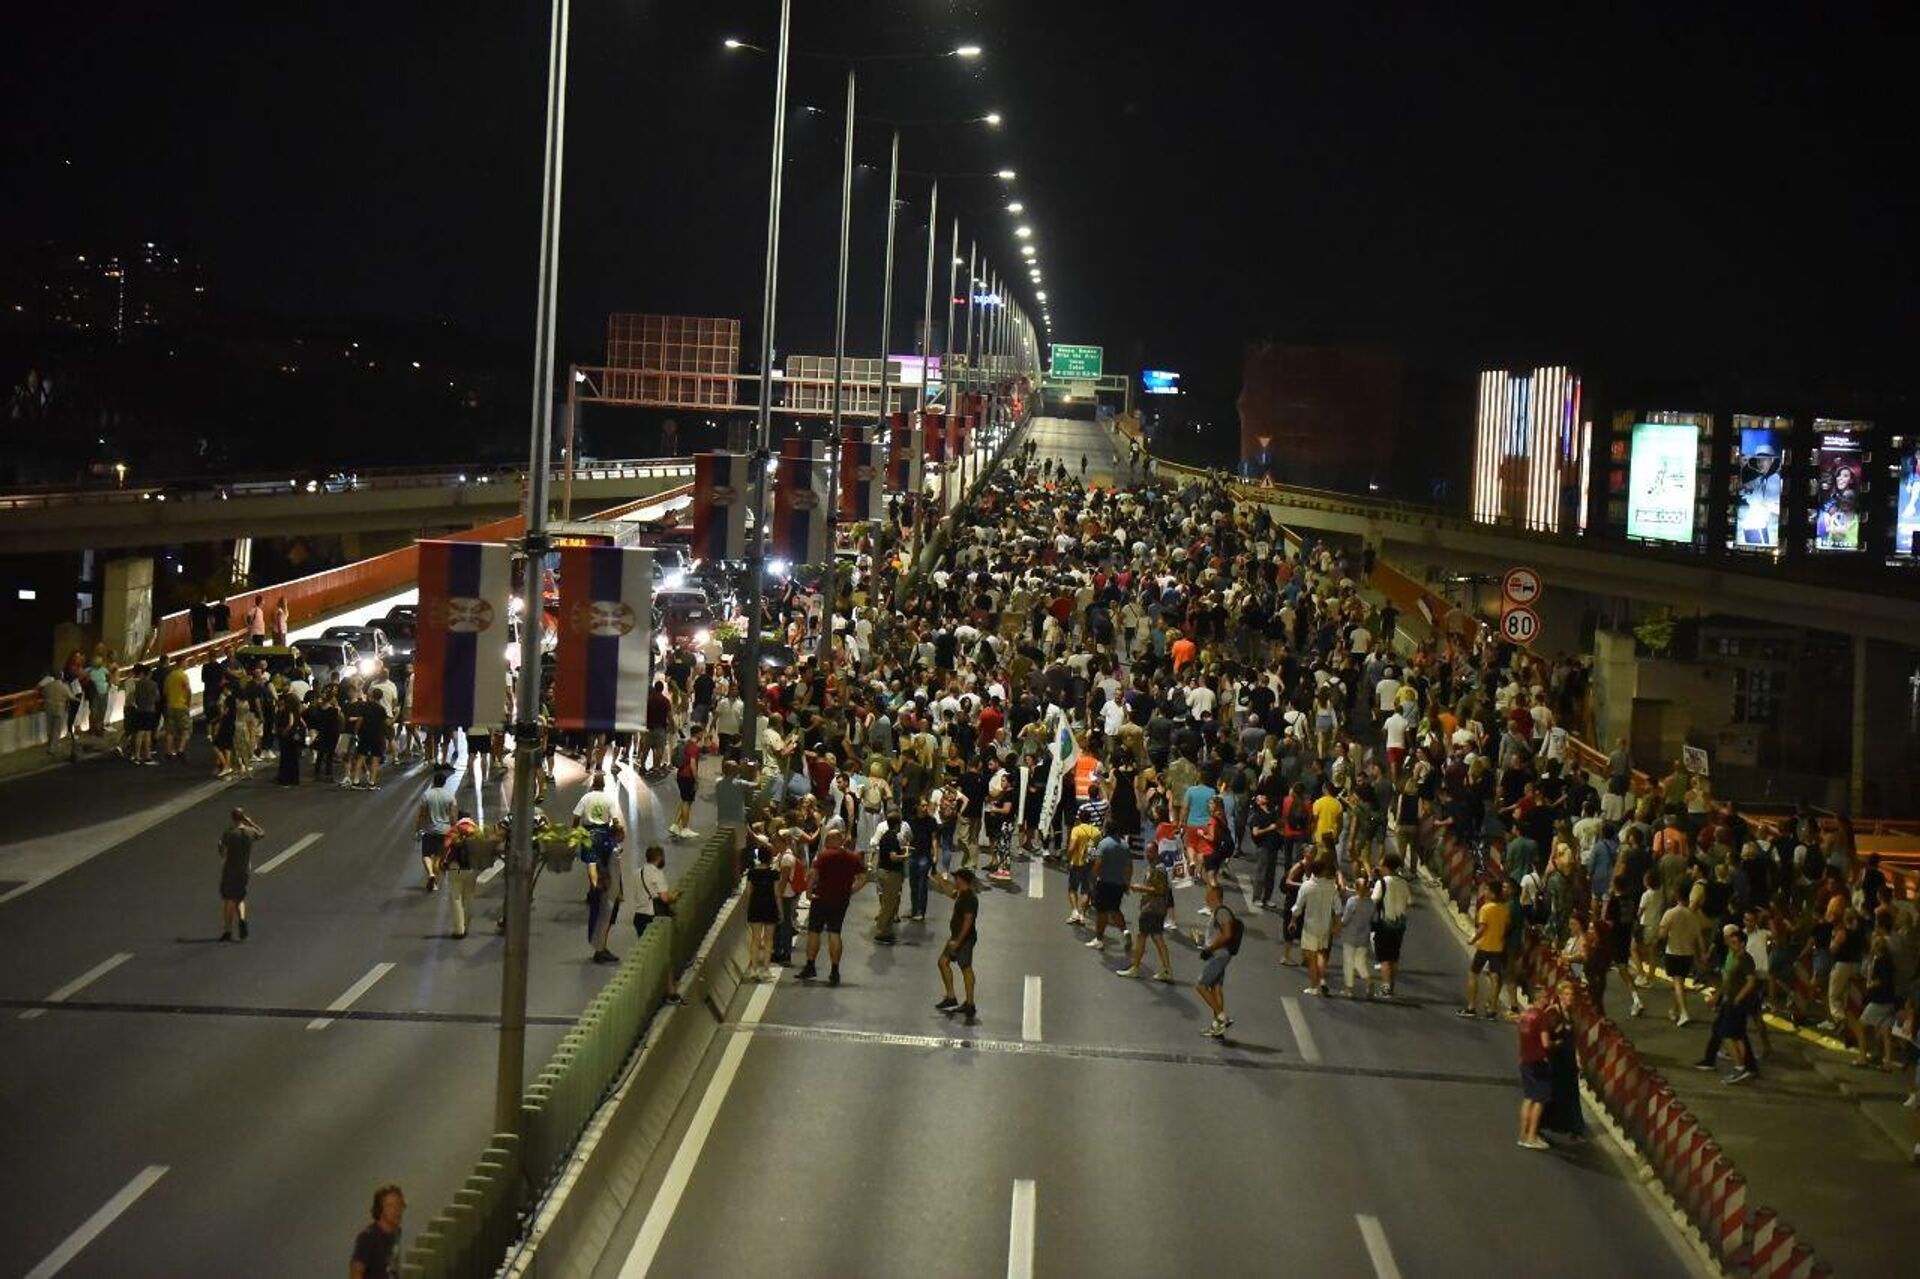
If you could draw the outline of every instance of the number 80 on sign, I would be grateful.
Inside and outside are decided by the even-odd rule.
[[[1523,645],[1531,643],[1540,631],[1540,619],[1532,609],[1523,607],[1511,607],[1502,612],[1500,620],[1500,630],[1503,639],[1512,644]]]

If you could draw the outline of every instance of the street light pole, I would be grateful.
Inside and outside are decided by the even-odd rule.
[[[966,294],[965,339],[963,350],[964,367],[968,370],[965,384],[968,403],[971,403],[971,391],[973,360],[972,351],[974,327],[975,299],[977,295],[977,281],[976,277],[978,262],[977,240],[970,240],[967,273]],[[973,441],[969,437],[968,444],[970,454]],[[963,475],[963,485],[967,482]]]
[[[951,427],[956,409],[953,370],[953,344],[954,310],[953,293],[958,261],[958,220],[956,216],[953,221],[949,257],[949,283],[947,288],[946,319],[944,330],[943,381],[947,411],[943,424],[942,458],[942,514],[944,518],[952,503],[951,488],[958,461],[947,445],[956,441],[956,435]]]
[[[539,586],[546,547],[563,169],[569,0],[552,0],[547,110],[525,534],[522,545],[526,578],[520,666],[515,692],[515,743],[511,831],[505,871],[505,936],[494,1120],[494,1132],[521,1131],[529,956],[531,848],[541,689],[543,604]]]
[[[851,203],[856,96],[856,73],[850,66],[847,73],[847,89],[842,190],[832,412],[828,454],[828,499],[826,517],[826,559],[823,576],[824,592],[817,649],[817,665],[824,673],[831,659],[832,622],[837,593],[837,530],[840,500],[840,463],[843,447],[841,436],[843,407]]]
[[[922,386],[920,413],[924,449],[925,409],[931,397],[930,359],[931,349],[931,314],[935,244],[937,235],[938,179],[932,183],[928,219],[928,232],[922,329],[920,343]],[[924,484],[914,493],[915,509],[914,536],[910,563],[916,563],[923,540],[926,517]]]
[[[736,671],[743,705],[742,744],[756,781],[759,775],[759,665],[762,630],[763,579],[765,557],[767,474],[771,440],[772,363],[778,268],[791,0],[782,0],[777,48],[770,183],[764,271],[759,394],[753,451],[751,456],[753,529],[748,546],[748,627],[741,668]]]
[[[881,378],[875,436],[877,441],[882,427],[890,424],[888,399],[890,363],[887,357],[890,343],[892,293],[894,266],[897,190],[899,171],[899,129],[894,129],[892,136],[888,194],[883,292],[883,311],[881,349]]]
[[[570,364],[566,381],[566,392],[567,398],[563,449],[566,459],[562,505],[562,521],[570,521],[574,478],[576,467],[576,451],[578,400],[577,387],[583,376],[574,365]]]

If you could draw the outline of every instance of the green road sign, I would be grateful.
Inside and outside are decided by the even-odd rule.
[[[1072,379],[1097,379],[1102,375],[1103,357],[1103,347],[1086,345],[1053,344],[1050,349],[1050,362],[1049,375],[1055,378]]]

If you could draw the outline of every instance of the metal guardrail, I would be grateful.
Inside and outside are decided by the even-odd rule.
[[[364,492],[490,486],[518,491],[527,476],[523,469],[501,469],[477,465],[463,469],[380,468],[350,473],[335,486],[321,477],[238,476],[216,479],[186,477],[124,487],[25,486],[0,495],[0,512],[161,503],[211,503],[242,499],[309,495],[340,496]],[[574,468],[574,480],[612,480],[691,477],[691,461],[669,458],[594,461]],[[556,487],[565,481],[566,467],[555,467],[550,478]]]

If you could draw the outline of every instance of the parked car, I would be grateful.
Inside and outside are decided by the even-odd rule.
[[[390,668],[405,669],[411,667],[415,648],[416,624],[411,618],[399,619],[388,616],[366,620],[365,627],[385,637],[389,646],[388,655],[385,659]]]
[[[656,641],[667,647],[702,647],[711,639],[711,628],[720,620],[703,596],[690,592],[672,592],[672,598],[657,602],[656,609]]]
[[[359,655],[351,640],[324,637],[296,640],[292,646],[309,669],[312,687],[317,689],[357,671],[359,662]]]
[[[373,674],[374,662],[387,662],[391,660],[392,650],[391,642],[383,632],[370,626],[336,625],[325,629],[319,638],[344,640],[354,646],[360,660],[360,673],[364,675]]]

